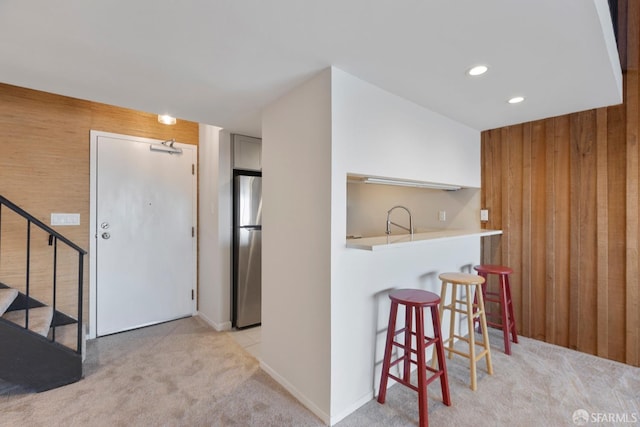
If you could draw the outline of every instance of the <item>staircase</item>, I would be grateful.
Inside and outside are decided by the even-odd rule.
[[[0,282],[0,379],[39,392],[75,382],[82,378],[82,364],[85,352],[85,331],[82,322],[82,294],[83,256],[87,253],[57,232],[0,195],[0,263],[3,255],[11,251],[2,246],[2,215],[8,209],[26,220],[26,238],[27,258],[24,289],[19,290]],[[51,286],[52,304],[48,305],[30,296],[30,261],[31,229],[33,225],[47,232],[54,256]],[[56,309],[56,288],[58,243],[62,243],[74,250],[78,257],[78,288],[77,317],[75,318]]]

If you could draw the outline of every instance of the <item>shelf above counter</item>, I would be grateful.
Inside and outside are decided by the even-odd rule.
[[[346,241],[346,248],[374,251],[391,249],[418,245],[430,242],[435,240],[450,239],[475,236],[482,237],[497,235],[501,235],[503,230],[473,229],[475,230],[465,229],[447,229],[417,233],[411,235],[407,234],[348,239]]]

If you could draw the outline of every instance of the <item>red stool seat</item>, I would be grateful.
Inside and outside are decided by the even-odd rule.
[[[450,406],[451,404],[441,331],[438,307],[441,299],[437,294],[423,290],[411,289],[401,289],[390,292],[391,305],[378,399],[379,404],[385,402],[388,379],[390,378],[418,392],[420,427],[428,426],[428,408],[427,385],[436,379],[440,379],[443,401],[445,405]],[[438,370],[427,366],[425,358],[425,351],[427,347],[435,344],[434,357],[438,358]],[[425,336],[424,323],[424,308],[430,308],[434,334],[433,338]],[[403,305],[405,309],[405,326],[396,330],[396,320],[399,305]],[[410,382],[411,364],[415,364],[417,368],[417,386]],[[401,377],[391,374],[390,368],[403,362]],[[402,350],[402,356],[393,361],[391,359],[394,345]],[[395,340],[398,335],[402,335],[403,340],[399,342]],[[427,379],[427,371],[433,374]]]
[[[510,274],[514,271],[509,267],[497,265],[491,265],[487,264],[485,265],[478,265],[474,267],[477,272],[487,274]]]
[[[503,330],[505,353],[511,356],[510,335],[514,343],[518,343],[516,323],[513,310],[513,306],[509,281],[509,275],[514,272],[511,268],[504,266],[486,264],[488,265],[478,265],[474,267],[480,276],[485,277],[485,282],[482,287],[482,291],[485,304],[488,302],[497,303],[501,309],[499,314],[486,312],[487,324]],[[488,274],[494,274],[498,276],[499,282],[499,287],[498,292],[487,292]],[[489,320],[499,318],[500,323]]]

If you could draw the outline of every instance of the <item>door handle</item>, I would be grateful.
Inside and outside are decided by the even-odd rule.
[[[103,233],[102,233],[101,237],[106,240],[110,238],[110,233],[106,232],[105,232]]]

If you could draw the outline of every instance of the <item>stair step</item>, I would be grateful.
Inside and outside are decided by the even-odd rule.
[[[0,288],[0,315],[2,315],[16,298],[18,294],[18,290],[11,288]]]
[[[57,326],[55,329],[55,342],[65,346],[77,352],[77,334],[78,328],[77,324],[67,324],[69,325]],[[82,337],[81,350],[82,360],[84,361],[86,353],[86,329],[83,323],[82,332]],[[51,328],[47,336],[49,340],[53,340],[53,332],[54,328]]]
[[[47,336],[53,316],[53,308],[47,306],[46,306],[29,309],[29,329],[45,337]],[[17,310],[15,311],[8,312],[1,316],[5,319],[23,327],[25,326],[25,310]]]

